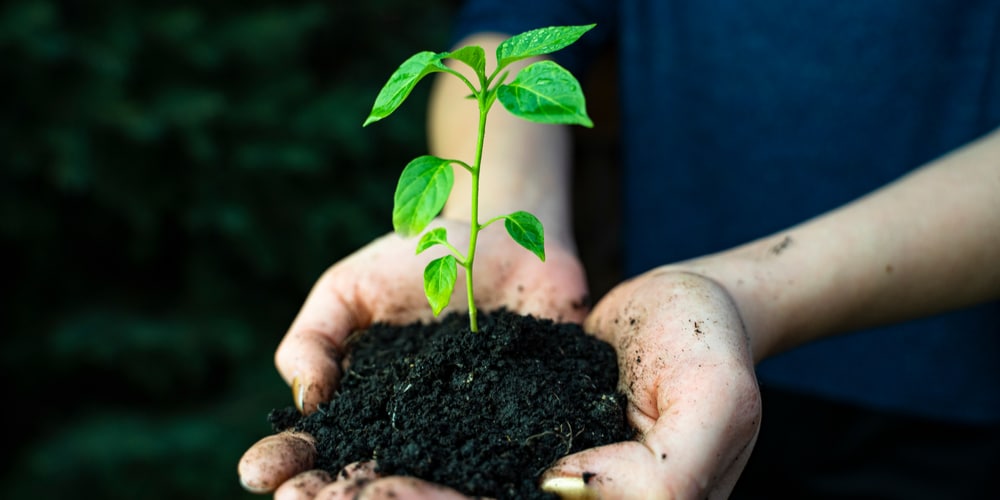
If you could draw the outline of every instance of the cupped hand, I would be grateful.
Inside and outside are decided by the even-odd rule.
[[[586,321],[584,329],[609,342],[617,349],[622,386],[628,397],[628,418],[640,435],[638,440],[598,447],[563,458],[546,473],[544,484],[558,491],[597,492],[601,498],[672,498],[677,499],[726,498],[740,475],[755,443],[761,416],[761,402],[748,340],[739,312],[725,289],[710,279],[691,273],[665,269],[655,270],[619,285],[600,301]]]
[[[423,269],[430,260],[444,254],[443,246],[434,247],[418,255],[414,252],[418,238],[403,238],[391,233],[376,240],[329,268],[317,281],[276,351],[275,362],[280,374],[292,388],[294,404],[306,414],[313,412],[319,404],[330,399],[339,381],[344,342],[351,333],[363,329],[376,322],[399,324],[432,319],[433,315],[423,292]],[[552,242],[546,243],[546,263],[512,241],[502,227],[491,226],[480,233],[475,263],[474,285],[477,308],[487,310],[505,307],[513,311],[561,321],[581,322],[588,312],[587,285],[581,264],[572,250]],[[315,452],[309,435],[280,433],[264,438],[247,450],[239,464],[240,479],[246,489],[261,493],[275,491],[287,480],[311,469]],[[468,239],[468,224],[439,219],[427,229],[445,227],[453,245],[465,252]],[[369,492],[387,481],[401,483],[395,491],[412,490],[440,492],[439,487],[396,478],[374,480],[364,488]],[[468,309],[461,267],[451,303],[441,314]],[[305,477],[304,488],[282,487],[282,491],[317,492],[316,482],[323,474],[314,473]],[[311,498],[311,493],[287,498]]]

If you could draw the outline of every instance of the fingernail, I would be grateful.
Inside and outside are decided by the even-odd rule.
[[[291,388],[293,396],[294,403],[299,412],[302,413],[304,406],[305,389],[305,385],[301,383],[299,378],[295,377],[292,381]]]
[[[257,485],[248,483],[241,475],[240,480],[241,486],[247,491],[254,494],[263,494],[268,493],[272,490]]]
[[[588,486],[584,481],[582,477],[554,477],[543,481],[541,488],[544,491],[558,495],[562,500],[595,500],[600,498],[596,490]]]

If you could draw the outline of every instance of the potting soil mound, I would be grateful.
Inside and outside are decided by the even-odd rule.
[[[314,435],[319,453],[316,466],[335,474],[352,462],[376,459],[379,474],[415,476],[457,489],[467,495],[499,498],[554,498],[538,489],[539,476],[560,457],[582,450],[633,438],[634,432],[625,420],[625,398],[617,389],[618,370],[615,353],[609,345],[585,334],[579,325],[558,323],[503,311],[480,314],[480,333],[470,332],[467,315],[451,314],[438,323],[400,326],[375,325],[352,342],[349,362],[335,398],[310,416],[303,417],[292,407],[273,410],[268,417],[276,431],[294,428]]]

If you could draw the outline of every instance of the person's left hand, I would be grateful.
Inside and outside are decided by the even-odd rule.
[[[344,340],[351,332],[363,330],[375,322],[398,324],[430,319],[432,314],[423,293],[422,269],[439,248],[416,255],[413,240],[390,234],[374,241],[331,267],[317,282],[275,354],[277,368],[292,387],[296,406],[304,413],[311,413],[336,390],[340,374]],[[480,233],[481,246],[476,256],[476,297],[480,310],[494,310],[503,307],[515,312],[567,322],[582,322],[588,311],[586,278],[575,251],[556,240],[547,242],[545,263],[524,249],[498,228]],[[408,478],[374,478],[370,466],[353,473],[351,481],[339,481],[324,491],[326,484],[333,480],[328,473],[313,469],[316,453],[312,437],[305,433],[282,432],[263,438],[251,446],[240,459],[238,469],[241,484],[250,492],[273,493],[280,498],[310,498],[320,492],[324,499],[329,492],[349,490],[368,498],[377,491],[393,491],[395,495],[414,494],[440,496],[444,490],[440,487]],[[468,223],[439,218],[434,225],[448,228],[449,235],[458,243],[468,235]],[[461,310],[463,300],[454,300],[447,310]],[[455,295],[464,300],[464,287],[456,287]]]
[[[684,499],[725,498],[731,491],[745,465],[755,442],[761,417],[761,403],[749,342],[739,312],[725,289],[712,280],[696,274],[666,269],[652,271],[617,286],[597,304],[585,323],[586,330],[611,343],[617,349],[622,386],[628,397],[628,418],[641,437],[636,441],[621,442],[588,450],[563,458],[545,474],[544,485],[565,492],[576,491],[579,497],[593,498],[595,492],[602,498],[665,498]]]

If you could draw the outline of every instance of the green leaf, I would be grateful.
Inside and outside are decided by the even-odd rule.
[[[594,27],[594,24],[579,26],[556,26],[537,29],[516,35],[502,42],[497,48],[497,58],[500,69],[515,61],[531,57],[553,53],[575,42],[585,33]]]
[[[422,231],[442,209],[451,191],[454,181],[454,174],[451,160],[425,155],[412,160],[404,169],[398,182],[394,197],[393,218],[394,230],[404,236],[412,236]]]
[[[435,228],[422,236],[417,245],[416,252],[418,254],[431,247],[440,244],[447,244],[447,232],[445,228]]]
[[[402,63],[399,67],[390,77],[377,96],[373,108],[363,125],[363,127],[380,120],[388,116],[400,106],[423,77],[431,73],[445,71],[446,67],[440,61],[448,53],[437,53],[425,51],[414,55]]]
[[[483,48],[479,46],[467,46],[461,48],[446,55],[446,57],[458,60],[466,64],[476,71],[477,75],[485,75],[485,52]]]
[[[539,257],[543,262],[545,261],[544,238],[544,230],[540,221],[533,215],[527,212],[519,211],[506,215],[504,223],[508,233],[512,238],[516,242]]]
[[[513,114],[527,120],[541,123],[558,124],[574,124],[592,127],[593,123],[587,114],[585,100],[579,83],[569,71],[552,61],[542,61],[531,65],[521,70],[513,82],[498,87],[497,96],[503,106]]]
[[[449,303],[457,277],[457,261],[451,254],[430,261],[424,271],[424,288],[426,297],[436,317]]]

